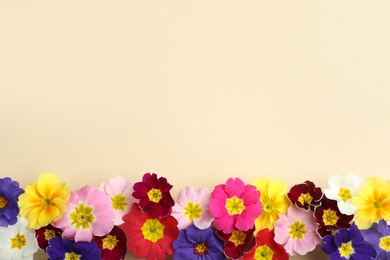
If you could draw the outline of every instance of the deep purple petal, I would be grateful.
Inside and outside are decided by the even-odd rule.
[[[331,255],[336,251],[338,251],[338,247],[336,245],[334,241],[334,236],[332,235],[328,235],[323,238],[323,242],[321,243],[321,247],[326,254]]]

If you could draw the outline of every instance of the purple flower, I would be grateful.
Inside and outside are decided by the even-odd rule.
[[[17,221],[17,215],[19,214],[18,199],[19,195],[25,191],[19,187],[19,183],[15,181],[8,177],[7,177],[0,180],[0,226],[8,227],[6,226],[10,225],[14,225]]]
[[[180,230],[180,233],[177,239],[173,242],[172,246],[174,250],[174,259],[181,260],[185,260],[189,259],[196,260],[225,260],[226,258],[222,251],[223,243],[215,234],[215,229],[211,227],[202,230],[197,228],[192,223],[187,230]]]
[[[361,232],[365,241],[371,245],[373,246],[377,253],[377,257],[374,259],[390,259],[390,227],[382,218],[378,223],[374,223],[370,228],[366,230],[362,230]]]
[[[369,259],[373,259],[377,256],[374,248],[363,240],[363,237],[354,222],[349,229],[343,228],[338,231],[334,236],[332,235],[325,236],[321,245],[322,248],[326,254],[330,255],[330,260],[343,260],[347,259],[354,260]]]
[[[63,239],[55,237],[49,240],[49,245],[46,250],[50,260],[76,259],[81,260],[94,260],[101,259],[100,254],[100,250],[95,242],[75,242],[71,240]]]

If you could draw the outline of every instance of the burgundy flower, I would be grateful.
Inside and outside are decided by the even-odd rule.
[[[127,238],[124,231],[118,226],[114,226],[114,228],[107,235],[100,237],[94,237],[93,239],[96,243],[101,252],[100,256],[102,260],[117,260],[124,259],[127,252],[126,244]]]
[[[243,255],[251,250],[256,244],[256,238],[253,234],[256,228],[252,228],[247,231],[235,230],[232,233],[226,234],[221,231],[220,230],[216,231],[217,236],[226,243],[223,249],[224,254],[229,258],[234,259],[240,259]]]
[[[310,210],[314,211],[314,208],[319,205],[320,205],[320,201],[322,196],[322,191],[320,187],[315,187],[315,184],[312,182],[308,180],[301,184],[294,185],[287,194],[287,195],[291,202],[297,206],[297,207],[302,208],[306,210]]]
[[[134,190],[132,194],[134,198],[139,199],[139,206],[143,212],[149,212],[153,213],[157,217],[162,217],[167,215],[171,213],[171,210],[174,204],[174,201],[170,194],[170,191],[173,186],[168,183],[166,178],[161,177],[157,179],[157,175],[155,174],[146,173],[143,177],[142,182],[138,182],[134,184],[133,189]]]
[[[321,201],[321,205],[315,208],[315,212],[314,214],[316,221],[319,225],[317,232],[322,238],[327,235],[331,235],[333,230],[337,230],[341,228],[348,228],[351,226],[350,223],[355,215],[348,215],[342,214],[339,210],[337,205],[337,201],[329,199],[324,195]]]
[[[46,251],[47,245],[48,247],[48,242],[51,238],[56,237],[60,237],[61,239],[62,234],[62,230],[58,228],[54,227],[50,224],[49,225],[42,227],[36,230],[35,231],[35,235],[37,238],[39,248]]]

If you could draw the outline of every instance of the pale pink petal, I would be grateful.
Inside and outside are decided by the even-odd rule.
[[[68,227],[64,229],[63,230],[62,237],[66,239],[73,239],[76,233],[76,231],[75,227],[71,226]]]
[[[294,248],[294,245],[295,241],[291,239],[288,239],[286,243],[286,244],[283,245],[284,249],[285,247],[286,252],[292,256],[296,255],[296,253],[293,248]],[[275,240],[276,242],[280,244],[276,239]]]
[[[89,185],[85,185],[84,187],[78,190],[73,191],[74,193],[77,197],[78,201],[84,201],[86,196],[90,190],[95,189],[93,186]]]
[[[177,205],[177,207],[185,207],[187,204],[189,200],[187,194],[187,188],[190,188],[188,187],[185,189],[181,190],[178,194],[178,196],[175,206]]]
[[[90,242],[92,240],[93,236],[93,235],[90,229],[77,229],[74,238],[75,242]],[[98,236],[102,236],[104,235],[100,235]],[[106,234],[109,233],[108,231]]]
[[[293,242],[293,251],[300,255],[304,255],[309,251],[313,250],[315,248],[315,244],[313,248],[313,246],[311,242],[310,244],[308,243],[309,241],[305,238],[300,240],[299,239],[295,239]]]
[[[103,203],[111,206],[111,202],[107,195],[102,191],[98,189],[92,189],[90,190],[89,190],[85,197],[84,202],[85,203],[89,205],[94,205],[98,203],[101,204]]]
[[[211,224],[214,219],[214,217],[210,214],[209,210],[203,210],[200,219],[194,219],[194,221],[193,221],[195,226],[200,229],[205,229],[211,226]]]
[[[290,227],[289,227],[291,223],[286,215],[287,214],[281,214],[280,213],[279,218],[274,224],[274,229],[275,235],[274,240],[278,243],[282,245],[286,243],[290,237],[290,235],[288,234]]]

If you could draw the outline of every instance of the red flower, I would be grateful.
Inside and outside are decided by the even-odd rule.
[[[132,194],[134,198],[139,199],[139,206],[143,212],[151,212],[158,217],[162,217],[167,215],[171,213],[171,209],[175,203],[169,192],[173,186],[168,183],[166,178],[160,177],[158,180],[156,174],[145,173],[143,177],[142,182],[138,182],[134,184],[133,189],[134,190]]]
[[[257,241],[255,247],[241,258],[243,260],[261,259],[284,260],[288,260],[289,257],[285,250],[283,246],[278,244],[274,240],[274,230],[270,230],[266,228],[259,231],[256,236]]]
[[[35,235],[37,238],[39,248],[46,251],[46,249],[48,245],[48,241],[55,236],[60,237],[62,236],[62,230],[58,228],[53,227],[51,224],[48,225],[35,230]]]
[[[165,259],[166,255],[173,254],[172,242],[178,237],[179,232],[177,220],[173,217],[169,215],[169,216],[158,218],[150,212],[142,212],[136,202],[132,206],[130,213],[126,214],[123,218],[124,223],[121,226],[127,236],[127,250],[134,253],[134,256],[138,258],[144,258],[148,260]]]
[[[320,205],[320,201],[322,197],[322,191],[320,187],[315,187],[315,184],[312,182],[307,180],[304,183],[295,185],[291,188],[287,195],[291,202],[297,206],[297,207],[302,208],[306,210],[310,210],[314,211],[314,208],[319,205]]]
[[[118,226],[114,226],[110,233],[104,236],[100,237],[94,237],[93,239],[97,244],[101,252],[100,256],[102,260],[115,260],[124,259],[127,252],[126,245],[127,239],[126,235],[122,229]]]
[[[337,205],[337,201],[329,199],[324,195],[321,201],[321,205],[315,208],[315,212],[314,214],[316,221],[319,225],[317,232],[322,238],[327,235],[331,235],[333,230],[337,230],[341,228],[348,228],[351,226],[350,223],[355,215],[346,215],[341,213]]]
[[[241,258],[244,254],[251,250],[256,244],[256,239],[253,235],[255,228],[253,228],[246,231],[236,230],[231,233],[226,234],[221,231],[216,231],[217,236],[226,243],[225,247],[223,249],[224,254],[229,258],[236,260]]]

